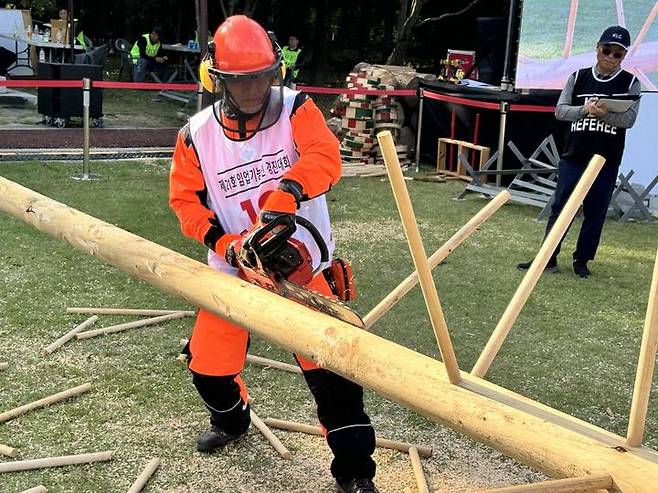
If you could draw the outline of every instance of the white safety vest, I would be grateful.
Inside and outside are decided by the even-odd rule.
[[[209,208],[216,214],[220,224],[226,233],[242,233],[251,229],[269,192],[276,189],[283,176],[299,158],[293,139],[290,115],[297,92],[284,87],[284,100],[280,118],[273,126],[257,133],[246,141],[235,141],[228,138],[214,116],[212,105],[196,115],[189,120],[191,137],[197,152],[208,192],[207,199]],[[335,248],[325,195],[302,202],[297,214],[309,220],[318,230],[326,242],[330,261]],[[305,244],[312,256],[314,269],[320,265],[320,253],[313,237],[300,225],[293,236]],[[208,263],[215,269],[234,274],[236,270],[227,264],[224,258],[209,250]],[[271,101],[268,111],[274,111],[275,103]],[[279,92],[279,87],[272,87],[273,95]]]

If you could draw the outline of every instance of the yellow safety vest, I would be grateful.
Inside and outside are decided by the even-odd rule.
[[[286,67],[290,67],[296,64],[298,58],[301,52],[301,47],[296,50],[292,50],[287,46],[282,47],[282,53],[284,61]],[[295,69],[293,72],[293,77],[296,78],[299,72],[299,69]]]
[[[84,35],[82,31],[77,35],[76,39],[81,46],[85,49],[89,48],[88,47],[84,39]]]
[[[141,35],[146,39],[146,55],[151,57],[155,57],[161,45],[160,41],[154,44],[150,40],[150,33]],[[139,48],[136,41],[132,48],[131,53],[131,57],[133,61],[137,61],[140,57],[140,53]]]

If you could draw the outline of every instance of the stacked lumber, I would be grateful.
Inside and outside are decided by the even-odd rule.
[[[343,164],[343,176],[376,176],[385,175],[382,156],[376,141],[376,133],[389,129],[397,143],[404,120],[403,106],[392,96],[385,95],[351,94],[341,96],[340,101],[343,105],[341,115],[341,137],[340,152]],[[365,65],[359,69],[358,65],[346,78],[346,88],[351,89],[384,90],[394,90],[397,86],[382,81],[385,75],[381,69],[375,66]],[[409,149],[407,145],[399,145],[397,149],[401,164],[404,168],[410,164]]]

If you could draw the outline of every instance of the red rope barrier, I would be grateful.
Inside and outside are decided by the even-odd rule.
[[[468,99],[455,96],[434,93],[429,91],[422,91],[421,95],[428,98],[445,102],[486,109],[499,110],[500,108],[499,104]],[[511,104],[507,110],[511,112],[515,111],[524,112],[538,112],[553,113],[555,110],[555,106],[528,105],[520,104]]]
[[[538,112],[555,113],[555,106],[526,105],[518,104],[514,104],[509,107],[509,111],[532,112]]]
[[[197,91],[197,85],[190,83],[155,83],[123,82],[101,81],[92,81],[92,85],[97,88],[118,89],[141,90],[166,90],[189,91]]]
[[[9,87],[29,87],[33,88],[44,87],[67,88],[82,88],[82,80],[0,80],[0,86]]]
[[[93,88],[140,90],[152,90],[197,91],[198,85],[190,83],[163,83],[96,81],[92,81]],[[297,89],[306,93],[348,95],[362,94],[367,95],[394,96],[416,96],[418,91],[409,89],[393,90],[356,89],[329,88],[299,85]],[[21,87],[36,88],[41,87],[64,88],[82,88],[82,80],[0,80],[0,87]],[[474,100],[421,90],[421,96],[445,102],[485,109],[499,110],[499,104]],[[551,113],[555,111],[555,106],[513,104],[509,106],[509,111]]]
[[[467,99],[458,97],[435,93],[427,91],[423,91],[421,96],[431,99],[468,106],[479,108],[488,109],[499,110],[500,108],[498,104]]]
[[[314,93],[321,94],[333,94],[340,95],[344,94],[349,95],[361,94],[370,95],[395,96],[413,96],[417,95],[417,91],[408,89],[392,90],[359,89],[327,88],[311,86],[297,85],[297,90],[310,94]]]

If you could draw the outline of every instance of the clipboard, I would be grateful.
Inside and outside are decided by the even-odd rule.
[[[606,104],[608,112],[622,113],[628,110],[637,100],[623,99],[619,99],[599,98],[597,102],[602,102]]]

